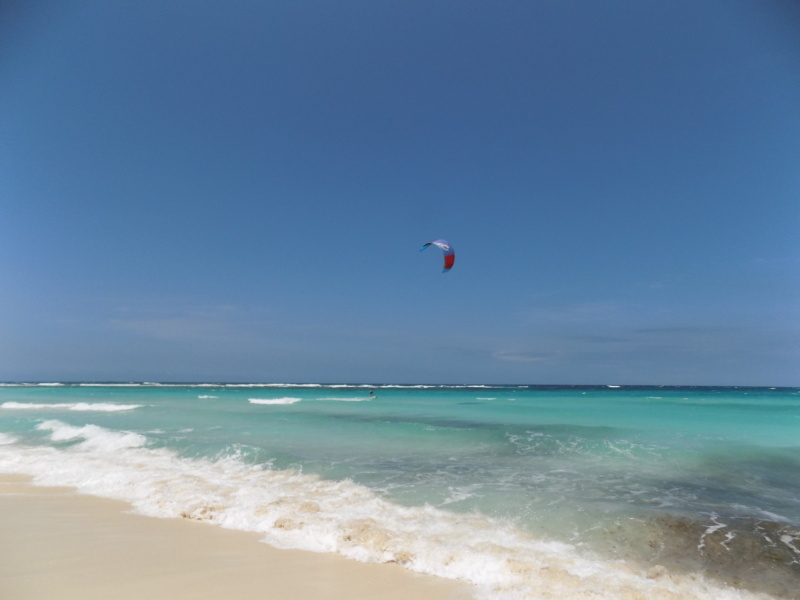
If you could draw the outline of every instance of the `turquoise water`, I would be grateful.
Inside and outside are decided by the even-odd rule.
[[[413,570],[470,581],[478,596],[515,599],[579,597],[590,592],[599,598],[654,597],[660,592],[686,597],[745,598],[750,592],[795,598],[800,587],[800,406],[799,389],[627,387],[224,385],[72,385],[7,385],[0,387],[0,471],[27,473],[44,485],[73,485],[83,492],[126,499],[145,515],[203,519],[222,526],[263,532],[269,544],[343,554],[359,560],[398,562]]]

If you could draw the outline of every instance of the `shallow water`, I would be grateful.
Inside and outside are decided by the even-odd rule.
[[[478,595],[508,599],[657,597],[744,598],[756,593],[795,599],[800,582],[800,389],[740,388],[434,386],[140,385],[6,385],[0,387],[0,471],[32,474],[40,484],[76,486],[80,491],[127,500],[145,514],[207,520],[223,526],[260,531],[274,545],[340,553],[360,560],[400,562],[410,569],[473,582]]]

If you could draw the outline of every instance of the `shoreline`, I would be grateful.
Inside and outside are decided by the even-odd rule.
[[[225,529],[187,519],[161,519],[132,513],[130,505],[122,501],[77,494],[72,488],[34,486],[29,477],[0,473],[0,593],[0,597],[21,600],[37,600],[57,597],[63,600],[147,599],[154,600],[208,600],[226,598],[253,600],[269,597],[284,600],[371,600],[406,600],[414,597],[429,600],[471,600],[473,591],[467,584],[413,573],[393,564],[365,564],[335,555],[287,549],[278,549],[260,541],[260,534]]]

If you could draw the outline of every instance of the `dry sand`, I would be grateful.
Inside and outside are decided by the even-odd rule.
[[[363,564],[336,556],[289,550],[278,550],[258,541],[260,535],[229,530],[188,520],[150,518],[126,512],[131,509],[127,503],[75,494],[69,488],[43,488],[30,485],[27,478],[0,474],[0,600],[212,600],[469,600],[469,588],[447,580],[410,573],[397,565]]]

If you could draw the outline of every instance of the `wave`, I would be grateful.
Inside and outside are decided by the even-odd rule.
[[[326,387],[322,384],[316,384],[312,383],[304,384],[276,383],[249,383],[247,384],[225,384],[220,387],[233,388],[319,388]]]
[[[80,411],[115,412],[133,410],[141,407],[143,405],[127,404],[95,403],[86,403],[82,402],[76,403],[23,403],[10,401],[0,404],[0,409],[15,410],[65,410]]]
[[[116,432],[91,424],[78,427],[69,425],[56,420],[49,420],[37,425],[36,430],[51,431],[50,440],[57,442],[83,440],[79,444],[80,449],[92,451],[99,451],[103,453],[111,453],[126,449],[135,448],[144,446],[147,440],[143,435],[130,432]]]
[[[741,391],[745,396],[749,393],[789,393],[793,395],[800,395],[800,387],[694,386],[642,385],[531,385],[509,384],[413,384],[375,383],[292,383],[270,382],[248,383],[198,382],[182,382],[178,383],[168,382],[0,382],[0,387],[81,387],[112,388],[232,388],[287,388],[360,389],[366,388],[385,389],[427,389],[456,390],[469,389],[498,390],[524,389],[545,391],[570,390],[590,390],[599,391],[612,389],[639,390],[679,391],[683,390],[690,391],[705,390],[711,393],[723,391]]]
[[[340,389],[355,388],[368,389],[376,387],[375,385],[367,384],[332,384],[328,385],[323,386],[331,389]]]
[[[75,427],[53,419],[38,425],[54,443],[73,442],[69,447],[0,445],[0,471],[30,475],[38,485],[75,487],[79,492],[128,501],[141,514],[158,517],[195,519],[228,528],[257,532],[272,546],[334,553],[365,562],[396,562],[413,571],[473,583],[478,597],[497,600],[523,600],[588,597],[604,600],[633,597],[736,600],[764,598],[745,591],[721,587],[696,575],[691,577],[669,572],[662,567],[648,569],[619,561],[605,561],[583,555],[575,545],[535,538],[516,529],[512,524],[478,514],[458,514],[429,506],[403,506],[390,502],[372,490],[349,480],[333,481],[292,470],[274,470],[242,461],[238,450],[214,460],[181,457],[169,449],[148,447],[148,440],[140,434],[106,429],[95,425]]]
[[[48,383],[37,383],[15,382],[4,382],[0,383],[0,387],[58,387],[65,386],[68,384],[56,382]]]
[[[284,405],[293,404],[301,401],[301,398],[289,397],[283,397],[285,398],[269,399],[264,399],[252,398],[248,401],[253,404],[268,405]]]
[[[165,385],[161,384],[148,382],[142,383],[79,383],[77,387],[109,387],[120,388],[143,387],[162,387]]]

